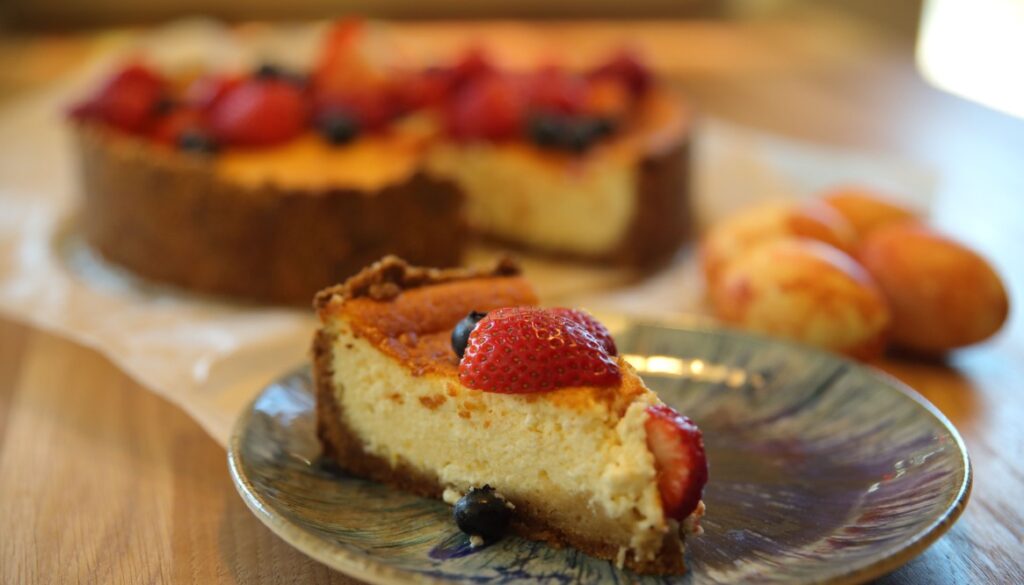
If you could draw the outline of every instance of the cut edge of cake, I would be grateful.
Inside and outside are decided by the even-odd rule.
[[[437,476],[417,470],[401,461],[392,463],[367,451],[356,433],[346,425],[343,409],[337,398],[335,383],[334,356],[335,338],[324,328],[320,328],[315,336],[312,350],[316,391],[317,434],[324,448],[324,455],[355,475],[368,478],[414,494],[444,500],[446,487]],[[635,551],[590,538],[585,534],[557,528],[523,502],[516,502],[516,511],[512,526],[513,532],[525,538],[546,542],[555,547],[571,546],[586,554],[614,562],[619,566],[644,574],[680,574],[685,572],[684,550],[686,534],[699,532],[699,521],[704,509],[703,502],[683,523],[667,520],[670,529],[663,535],[661,549],[646,559],[637,558]],[[332,303],[364,297],[386,302],[406,291],[421,287],[467,279],[519,275],[521,271],[512,259],[502,259],[491,268],[486,270],[421,268],[410,266],[397,257],[387,257],[342,284],[326,289],[316,296],[314,306],[321,315]]]

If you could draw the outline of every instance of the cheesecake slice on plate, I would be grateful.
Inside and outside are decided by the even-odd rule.
[[[420,269],[389,256],[338,286],[321,291],[314,302],[322,323],[314,342],[318,432],[326,455],[354,474],[455,504],[455,520],[478,546],[495,539],[505,525],[521,536],[577,549],[641,573],[681,574],[685,569],[683,552],[685,534],[698,532],[707,467],[700,432],[693,423],[661,402],[619,355],[607,330],[593,317],[577,309],[538,309],[536,294],[514,264],[504,260],[488,271]]]

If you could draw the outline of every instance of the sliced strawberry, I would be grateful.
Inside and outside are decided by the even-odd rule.
[[[309,117],[308,109],[301,90],[291,83],[277,79],[249,79],[230,91],[214,106],[209,115],[211,129],[215,137],[223,143],[244,146],[265,146],[279,143],[295,138],[305,129]]]
[[[501,393],[525,393],[540,392],[575,386],[610,386],[620,383],[621,373],[615,359],[608,355],[603,346],[579,323],[549,310],[531,307],[514,307],[491,311],[477,325],[469,336],[467,346],[459,365],[459,379],[468,388]]]
[[[449,83],[454,88],[459,88],[471,82],[498,73],[497,69],[490,56],[482,47],[475,46],[464,51],[455,63],[448,71]]]
[[[318,120],[337,114],[344,114],[358,123],[359,127],[365,130],[376,130],[382,128],[397,117],[403,110],[400,96],[385,87],[379,87],[377,91],[365,90],[318,96],[314,106],[314,117]]]
[[[525,102],[523,88],[507,75],[489,75],[471,82],[454,96],[448,114],[448,127],[452,136],[462,139],[504,140],[514,138],[523,133]]]
[[[618,79],[625,83],[634,95],[642,95],[651,87],[653,79],[650,69],[644,64],[642,59],[635,53],[627,49],[622,49],[600,64],[590,72],[590,77],[595,79],[604,78]]]
[[[647,408],[648,417],[645,423],[648,447],[654,456],[658,487],[666,517],[682,521],[695,510],[702,496],[702,492],[708,476],[708,470],[701,432],[693,422],[666,405],[656,405]]]
[[[429,69],[425,71],[410,72],[400,76],[394,86],[404,110],[413,110],[421,108],[438,106],[444,103],[448,96],[451,88],[451,76],[445,70]]]
[[[319,95],[345,94],[357,91],[375,91],[378,87],[387,83],[396,65],[400,60],[395,48],[377,26],[360,19],[343,19],[334,23],[328,31],[311,76],[311,83],[314,94]]]
[[[188,105],[205,112],[212,110],[225,96],[242,83],[242,77],[237,75],[204,75],[191,82],[185,90],[183,101]]]
[[[145,132],[153,121],[156,115],[157,105],[164,93],[166,84],[162,77],[151,69],[140,63],[130,63],[118,71],[107,80],[92,98],[85,103],[75,106],[71,111],[72,117],[98,119],[127,132],[138,133]]]
[[[612,356],[617,355],[617,349],[614,341],[610,333],[605,326],[590,314],[582,310],[565,308],[554,308],[549,310],[555,314],[572,320],[578,323],[599,342],[607,353]]]
[[[530,86],[529,105],[531,109],[555,114],[574,115],[579,113],[584,106],[586,95],[586,82],[580,77],[557,66],[547,66],[531,75]]]
[[[190,108],[177,108],[158,118],[154,124],[150,134],[155,141],[167,145],[176,145],[181,135],[185,132],[199,130],[205,126],[202,114],[198,109]]]

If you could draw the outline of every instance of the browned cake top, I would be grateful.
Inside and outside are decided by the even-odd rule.
[[[415,373],[438,372],[456,373],[458,363],[450,342],[451,329],[471,310],[487,311],[502,307],[537,304],[538,300],[531,286],[519,273],[518,267],[509,260],[502,260],[489,270],[450,269],[444,270],[412,267],[396,257],[386,257],[342,284],[318,293],[315,303],[322,321],[343,316],[350,324],[355,334],[368,340],[385,353],[403,362]]]
[[[490,270],[474,271],[462,269],[441,270],[412,267],[396,257],[387,257],[340,285],[321,292],[317,297],[316,303],[322,322],[343,317],[356,336],[367,340],[385,354],[398,360],[415,375],[438,374],[454,377],[458,375],[458,359],[451,346],[451,334],[454,326],[472,310],[486,311],[509,306],[535,305],[539,301],[531,285],[522,277],[514,263],[503,260]],[[634,398],[646,391],[637,376],[627,376],[621,385],[605,387],[576,387],[526,395],[527,400],[548,400],[570,409],[588,409],[600,404],[620,417]],[[453,397],[465,392],[474,393],[479,391],[450,388]]]

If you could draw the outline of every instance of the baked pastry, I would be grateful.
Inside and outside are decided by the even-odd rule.
[[[319,434],[325,454],[351,473],[455,504],[459,526],[489,538],[486,520],[473,524],[472,506],[510,502],[512,529],[521,536],[572,547],[641,573],[682,574],[684,535],[699,531],[701,496],[707,473],[702,440],[695,425],[662,403],[618,353],[606,329],[586,313],[565,309],[538,309],[532,288],[508,260],[488,271],[422,269],[389,256],[340,285],[318,293],[315,303],[321,322],[313,347]]]
[[[70,112],[82,171],[84,236],[103,256],[146,277],[202,291],[273,302],[305,303],[316,290],[344,279],[383,254],[398,254],[420,265],[456,266],[471,234],[541,253],[627,267],[650,267],[670,258],[687,235],[690,221],[687,193],[690,116],[679,100],[653,82],[649,71],[634,57],[624,51],[584,72],[549,65],[525,72],[499,69],[481,51],[471,50],[443,67],[412,68],[392,60],[381,37],[361,21],[341,21],[328,32],[320,56],[307,75],[268,65],[244,73],[164,74],[136,60],[126,65]]]

